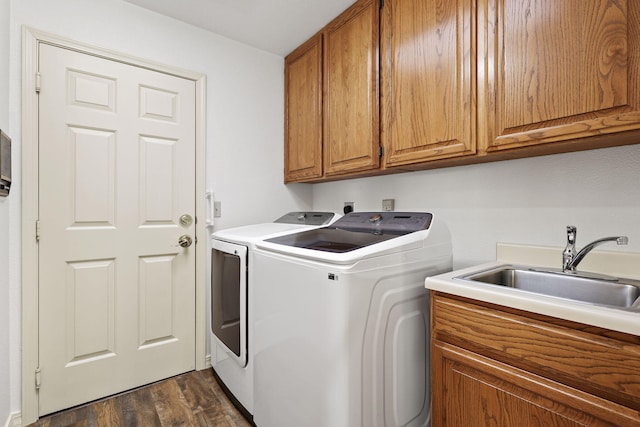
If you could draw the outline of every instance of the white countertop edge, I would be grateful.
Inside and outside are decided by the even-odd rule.
[[[424,286],[428,289],[531,312],[630,334],[635,335],[640,335],[640,312],[630,312],[613,308],[602,307],[523,291],[489,284],[477,283],[454,279],[456,277],[473,272],[476,272],[507,264],[504,260],[501,260],[454,271],[431,277],[426,278]]]

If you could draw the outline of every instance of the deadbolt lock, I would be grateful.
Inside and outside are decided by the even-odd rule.
[[[180,225],[184,227],[188,227],[192,225],[193,223],[193,218],[191,215],[187,214],[184,214],[180,216],[179,221]]]

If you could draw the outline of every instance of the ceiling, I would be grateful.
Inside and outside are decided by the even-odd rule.
[[[356,0],[179,0],[124,0],[130,3],[182,21],[229,38],[284,57],[352,4]]]

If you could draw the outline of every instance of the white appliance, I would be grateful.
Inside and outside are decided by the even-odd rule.
[[[214,372],[233,401],[245,415],[250,418],[253,410],[253,368],[251,339],[252,335],[252,313],[253,289],[260,281],[260,275],[253,266],[252,258],[256,242],[265,238],[321,227],[331,223],[337,219],[339,214],[323,212],[289,212],[272,223],[258,224],[222,230],[213,233],[211,237],[210,282],[210,292],[209,311],[211,315],[210,322],[210,346],[211,362]]]
[[[430,421],[429,358],[429,299],[424,284],[425,277],[452,270],[452,249],[450,235],[446,225],[429,213],[351,212],[330,226],[269,239],[256,244],[254,266],[265,278],[260,286],[254,289],[254,422],[259,427],[329,427],[428,426]]]

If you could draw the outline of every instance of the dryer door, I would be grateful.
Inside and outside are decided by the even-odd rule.
[[[230,356],[243,368],[247,363],[247,246],[235,244],[213,239],[212,243],[211,264],[211,318],[212,332],[218,340],[228,351]]]

